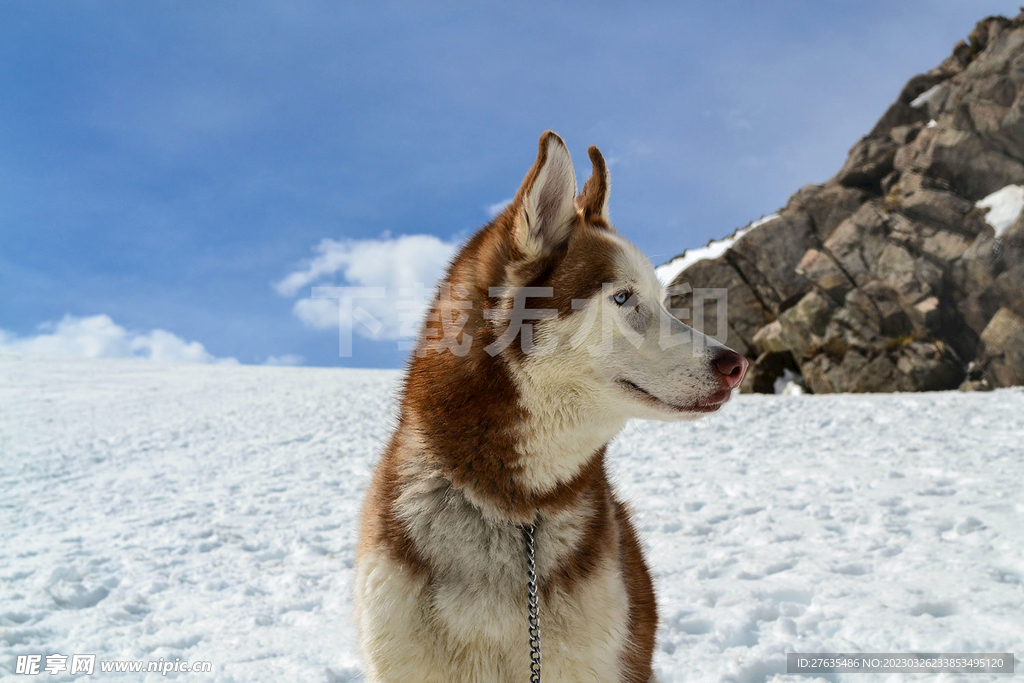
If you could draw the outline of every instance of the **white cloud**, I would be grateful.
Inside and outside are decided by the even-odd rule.
[[[218,362],[237,363],[235,358],[217,358],[210,354],[200,342],[195,341],[189,342],[166,330],[156,329],[144,333],[132,332],[117,324],[107,315],[80,317],[67,315],[58,322],[48,322],[39,326],[39,334],[32,336],[19,337],[0,329],[0,352],[29,354],[60,355],[94,358],[141,358],[164,362],[213,363]]]
[[[338,301],[333,299],[319,299],[307,298],[298,300],[293,307],[293,314],[298,318],[308,327],[315,329],[324,330],[337,327],[339,322],[339,308]]]
[[[458,247],[455,243],[444,241],[432,235],[419,234],[361,240],[322,240],[314,249],[317,255],[302,267],[273,285],[276,291],[283,296],[295,296],[305,287],[321,286],[377,288],[354,298],[353,319],[340,320],[338,299],[301,297],[293,307],[293,314],[307,326],[316,329],[338,329],[339,325],[350,327],[363,337],[381,339],[413,338],[438,281]]]
[[[499,214],[512,202],[514,198],[510,197],[485,207],[485,210],[489,217],[493,219]]]

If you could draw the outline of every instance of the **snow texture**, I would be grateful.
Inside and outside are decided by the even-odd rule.
[[[1018,185],[1008,185],[978,201],[976,207],[988,210],[984,218],[995,231],[995,237],[999,238],[1019,218],[1024,207],[1024,186]]]
[[[166,678],[201,681],[361,681],[350,599],[358,509],[374,463],[393,425],[397,371],[233,366],[162,365],[151,361],[0,356],[0,679],[12,674],[16,654],[98,654],[100,659],[211,660],[213,674],[169,674]],[[720,414],[692,424],[632,423],[610,448],[609,460],[621,495],[631,501],[655,576],[661,615],[656,667],[662,681],[812,681],[784,674],[786,651],[1024,651],[1024,514],[1022,442],[1024,391],[1012,389],[986,393],[739,397]],[[863,683],[880,677],[836,674],[827,681]],[[114,674],[108,680],[143,680],[142,675]],[[993,676],[944,677],[977,683]],[[67,680],[67,673],[41,676],[53,681]],[[896,676],[884,680],[922,680],[922,676]]]
[[[719,258],[742,237],[752,230],[776,218],[778,214],[772,214],[751,223],[747,226],[738,230],[730,236],[721,240],[709,242],[706,246],[699,248],[686,250],[681,255],[666,263],[656,268],[657,277],[663,286],[669,286],[679,274],[695,263],[702,260]]]

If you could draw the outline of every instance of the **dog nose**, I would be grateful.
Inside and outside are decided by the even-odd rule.
[[[732,389],[740,384],[749,365],[749,361],[741,355],[731,350],[723,350],[713,359],[713,364],[722,377],[728,388]]]

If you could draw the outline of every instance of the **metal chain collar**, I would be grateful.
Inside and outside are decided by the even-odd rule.
[[[528,596],[528,616],[530,648],[530,683],[541,683],[541,648],[539,622],[539,607],[535,557],[535,525],[531,524],[523,527],[523,535],[525,540],[526,550],[528,580],[527,584]]]

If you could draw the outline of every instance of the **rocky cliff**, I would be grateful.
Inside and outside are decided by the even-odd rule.
[[[830,181],[800,188],[778,214],[745,228],[726,241],[684,255],[658,270],[676,285],[728,289],[728,343],[754,361],[744,389],[768,393],[787,370],[814,393],[975,389],[1024,383],[1024,117],[1024,12],[1016,18],[991,17],[981,21],[947,59],[929,72],[912,77],[871,131],[854,145],[845,164]],[[704,303],[705,330],[718,330],[715,302]],[[689,309],[693,304],[690,293],[670,297],[671,307]]]

